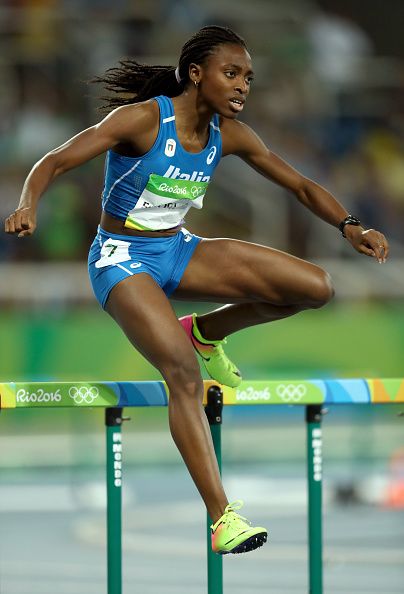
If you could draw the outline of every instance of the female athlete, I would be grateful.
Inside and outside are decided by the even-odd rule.
[[[251,59],[243,39],[228,28],[208,26],[196,33],[183,47],[177,67],[147,66],[127,59],[98,80],[117,95],[110,98],[111,112],[99,123],[83,131],[45,156],[33,167],[24,185],[19,206],[5,221],[5,231],[22,237],[30,235],[35,231],[38,200],[59,175],[107,151],[100,226],[89,253],[89,272],[95,295],[102,306],[117,322],[135,347],[160,371],[169,389],[169,422],[172,435],[212,518],[212,549],[220,554],[245,552],[261,546],[268,536],[264,527],[253,527],[237,513],[241,503],[229,504],[223,488],[202,403],[203,385],[196,352],[200,355],[210,375],[223,384],[235,387],[242,380],[238,368],[224,355],[223,346],[224,337],[247,327],[280,319],[310,308],[321,307],[331,299],[333,291],[328,274],[319,267],[275,249],[232,239],[201,239],[183,228],[184,217],[191,207],[202,208],[204,196],[220,158],[230,154],[238,155],[263,176],[293,192],[298,200],[320,218],[338,228],[357,251],[384,263],[388,253],[388,243],[380,232],[365,228],[328,191],[299,173],[268,149],[257,135],[237,118],[243,112],[253,78]],[[225,303],[223,307],[198,317],[194,314],[178,320],[168,298]]]

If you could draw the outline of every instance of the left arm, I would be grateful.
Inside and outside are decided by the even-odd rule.
[[[339,225],[349,214],[337,199],[323,187],[306,177],[302,175],[278,156],[269,150],[253,130],[243,123],[233,120],[223,122],[222,132],[223,136],[223,155],[230,154],[236,154],[262,175],[281,186],[293,192],[299,201],[321,219],[338,228]],[[382,233],[372,229],[366,230],[361,226],[347,224],[344,228],[344,234],[353,247],[359,252],[376,258],[380,263],[386,260],[388,253],[388,242]]]

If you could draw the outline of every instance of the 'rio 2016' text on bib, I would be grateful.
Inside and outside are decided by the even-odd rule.
[[[207,189],[208,182],[186,180],[182,179],[172,179],[151,173],[147,184],[133,209],[129,212],[125,222],[125,226],[133,229],[144,230],[165,230],[180,225],[188,210],[192,207],[201,209],[203,205],[203,199]]]

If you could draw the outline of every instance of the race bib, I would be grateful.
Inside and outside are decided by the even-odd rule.
[[[102,246],[101,251],[101,256],[99,260],[95,262],[95,268],[101,268],[107,266],[116,264],[130,260],[129,250],[130,242],[108,238]]]
[[[147,184],[133,209],[129,212],[125,223],[126,227],[142,230],[160,230],[172,228],[180,224],[188,211],[192,207],[201,209],[203,205],[203,199],[209,182],[194,181],[168,178],[151,173]]]

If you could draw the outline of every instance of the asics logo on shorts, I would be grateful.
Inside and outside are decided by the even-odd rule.
[[[130,268],[135,269],[140,267],[143,265],[139,262],[135,262],[130,264]]]
[[[186,229],[182,228],[181,231],[184,236],[184,242],[188,243],[192,238],[193,237]]]

